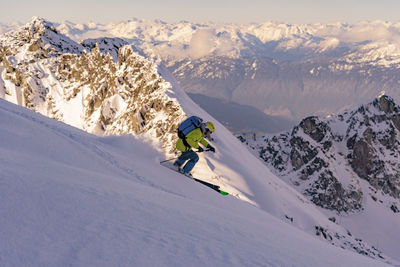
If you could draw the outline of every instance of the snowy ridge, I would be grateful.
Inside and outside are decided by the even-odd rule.
[[[5,33],[0,39],[0,45],[3,46],[3,53],[10,55],[11,54],[15,56],[19,60],[33,60],[36,58],[43,58],[51,56],[56,56],[62,53],[72,53],[79,54],[83,51],[83,47],[64,35],[60,35],[53,24],[41,18],[34,17],[27,24],[13,31]]]
[[[144,136],[152,142],[158,143],[157,148],[162,147],[164,156],[172,157],[177,125],[188,115],[197,115],[214,122],[217,128],[214,145],[217,149],[217,153],[201,157],[194,171],[195,176],[219,185],[236,198],[243,200],[283,221],[287,222],[313,236],[317,236],[327,242],[379,260],[394,262],[385,253],[354,236],[343,227],[331,221],[308,200],[270,172],[268,168],[254,157],[230,132],[203,110],[193,103],[181,89],[171,74],[162,64],[158,65],[133,51],[129,45],[119,48],[118,62],[115,62],[110,54],[103,54],[98,44],[91,52],[68,53],[46,57],[33,57],[28,61],[24,60],[23,51],[30,57],[29,51],[14,49],[22,57],[16,60],[14,55],[6,53],[2,55],[0,87],[0,97],[12,102],[29,108],[92,133],[101,135],[116,134],[120,135],[131,134]],[[7,40],[13,40],[13,34],[3,38],[2,46],[8,46]],[[58,33],[56,40],[64,39],[62,35]],[[122,165],[116,160],[112,160],[113,164]],[[152,162],[162,161],[161,157]],[[103,155],[102,151],[94,150]],[[126,171],[126,167],[121,168]]]
[[[0,97],[12,102],[32,109],[43,114],[96,134],[112,134],[152,132],[154,137],[159,137],[167,145],[165,141],[175,138],[176,118],[183,118],[184,114],[174,99],[169,97],[164,93],[172,86],[159,75],[156,65],[136,53],[120,39],[105,39],[88,52],[84,50],[93,47],[94,40],[87,40],[81,45],[52,30],[52,25],[42,19],[34,18],[30,23],[14,32],[9,33],[1,38],[2,55],[0,91]],[[66,49],[65,53],[58,51],[56,55],[47,48],[43,48],[43,44],[58,44],[57,49]],[[31,29],[40,29],[40,34],[34,33],[31,39],[24,37],[32,35]],[[39,44],[38,49],[32,52],[32,43]],[[68,45],[63,46],[65,40],[69,40]]]
[[[399,151],[400,110],[391,97],[382,94],[372,102],[346,112],[323,119],[316,117],[309,117],[305,119],[291,131],[274,136],[266,136],[256,140],[240,137],[242,141],[247,143],[262,160],[275,171],[273,172],[281,177],[309,198],[313,203],[325,209],[327,214],[344,218],[344,226],[350,230],[362,235],[369,242],[377,246],[380,239],[379,246],[394,257],[397,253],[400,236],[387,232],[386,229],[400,226],[399,209],[400,204],[399,163],[398,165]],[[368,223],[369,231],[362,230]]]

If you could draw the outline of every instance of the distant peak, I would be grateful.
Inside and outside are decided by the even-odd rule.
[[[56,33],[57,33],[55,26],[50,22],[40,17],[35,16],[31,18],[31,20],[22,28],[28,29],[32,35],[36,33],[39,33],[40,35],[44,35],[45,31],[48,30],[52,31]]]
[[[43,18],[35,16],[33,17],[32,17],[30,21],[26,24],[29,25],[39,25],[37,24],[44,25],[48,25],[53,26],[53,24],[52,23],[48,21]]]
[[[39,21],[43,21],[44,19],[38,16],[33,16],[30,21],[30,22]]]
[[[47,57],[51,55],[57,56],[60,53],[72,53],[79,54],[83,51],[83,47],[58,31],[55,26],[51,22],[39,17],[35,16],[29,22],[23,26],[19,27],[12,31],[6,33],[2,41],[4,45],[10,47],[14,54],[30,52],[35,58],[40,57]]]
[[[380,98],[383,96],[385,96],[386,93],[385,90],[382,90],[378,96],[377,98],[379,99]]]
[[[393,98],[390,97],[384,94],[384,92],[383,90],[379,96],[378,95],[377,101],[379,105],[379,109],[384,112],[386,113],[390,113],[397,112],[397,108]]]

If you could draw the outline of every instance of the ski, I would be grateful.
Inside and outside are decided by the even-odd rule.
[[[218,192],[223,195],[227,195],[230,194],[220,189],[220,186],[212,184],[196,178],[193,178],[195,181],[200,183]]]
[[[204,181],[194,177],[192,177],[194,181],[195,181],[204,185],[216,191],[222,195],[229,195],[229,193],[220,189],[220,186],[207,182]],[[184,176],[183,174],[172,168],[163,164],[160,164],[163,166],[180,174],[183,176]],[[187,177],[187,178],[191,179],[188,177]]]

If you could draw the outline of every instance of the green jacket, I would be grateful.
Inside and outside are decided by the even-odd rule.
[[[204,139],[204,135],[200,128],[197,128],[193,130],[186,135],[186,139],[187,143],[192,147],[185,147],[185,146],[182,139],[179,139],[176,144],[176,149],[183,152],[188,151],[192,148],[194,148],[198,149],[199,147],[199,142],[205,147],[207,147],[209,145],[207,141]]]

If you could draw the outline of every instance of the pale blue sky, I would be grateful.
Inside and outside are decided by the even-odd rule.
[[[271,20],[290,23],[335,22],[339,21],[352,23],[362,20],[377,20],[400,21],[400,0],[301,0],[187,0],[67,0],[0,0],[0,7],[1,13],[0,22],[12,22],[19,21],[25,23],[33,16],[39,16],[54,22],[59,22],[63,20],[69,20],[75,22],[87,22],[91,21],[103,23],[126,20],[132,18],[159,19],[169,22],[177,22],[183,20],[195,22],[206,22],[210,21],[219,22],[247,23],[254,22],[263,22]]]

